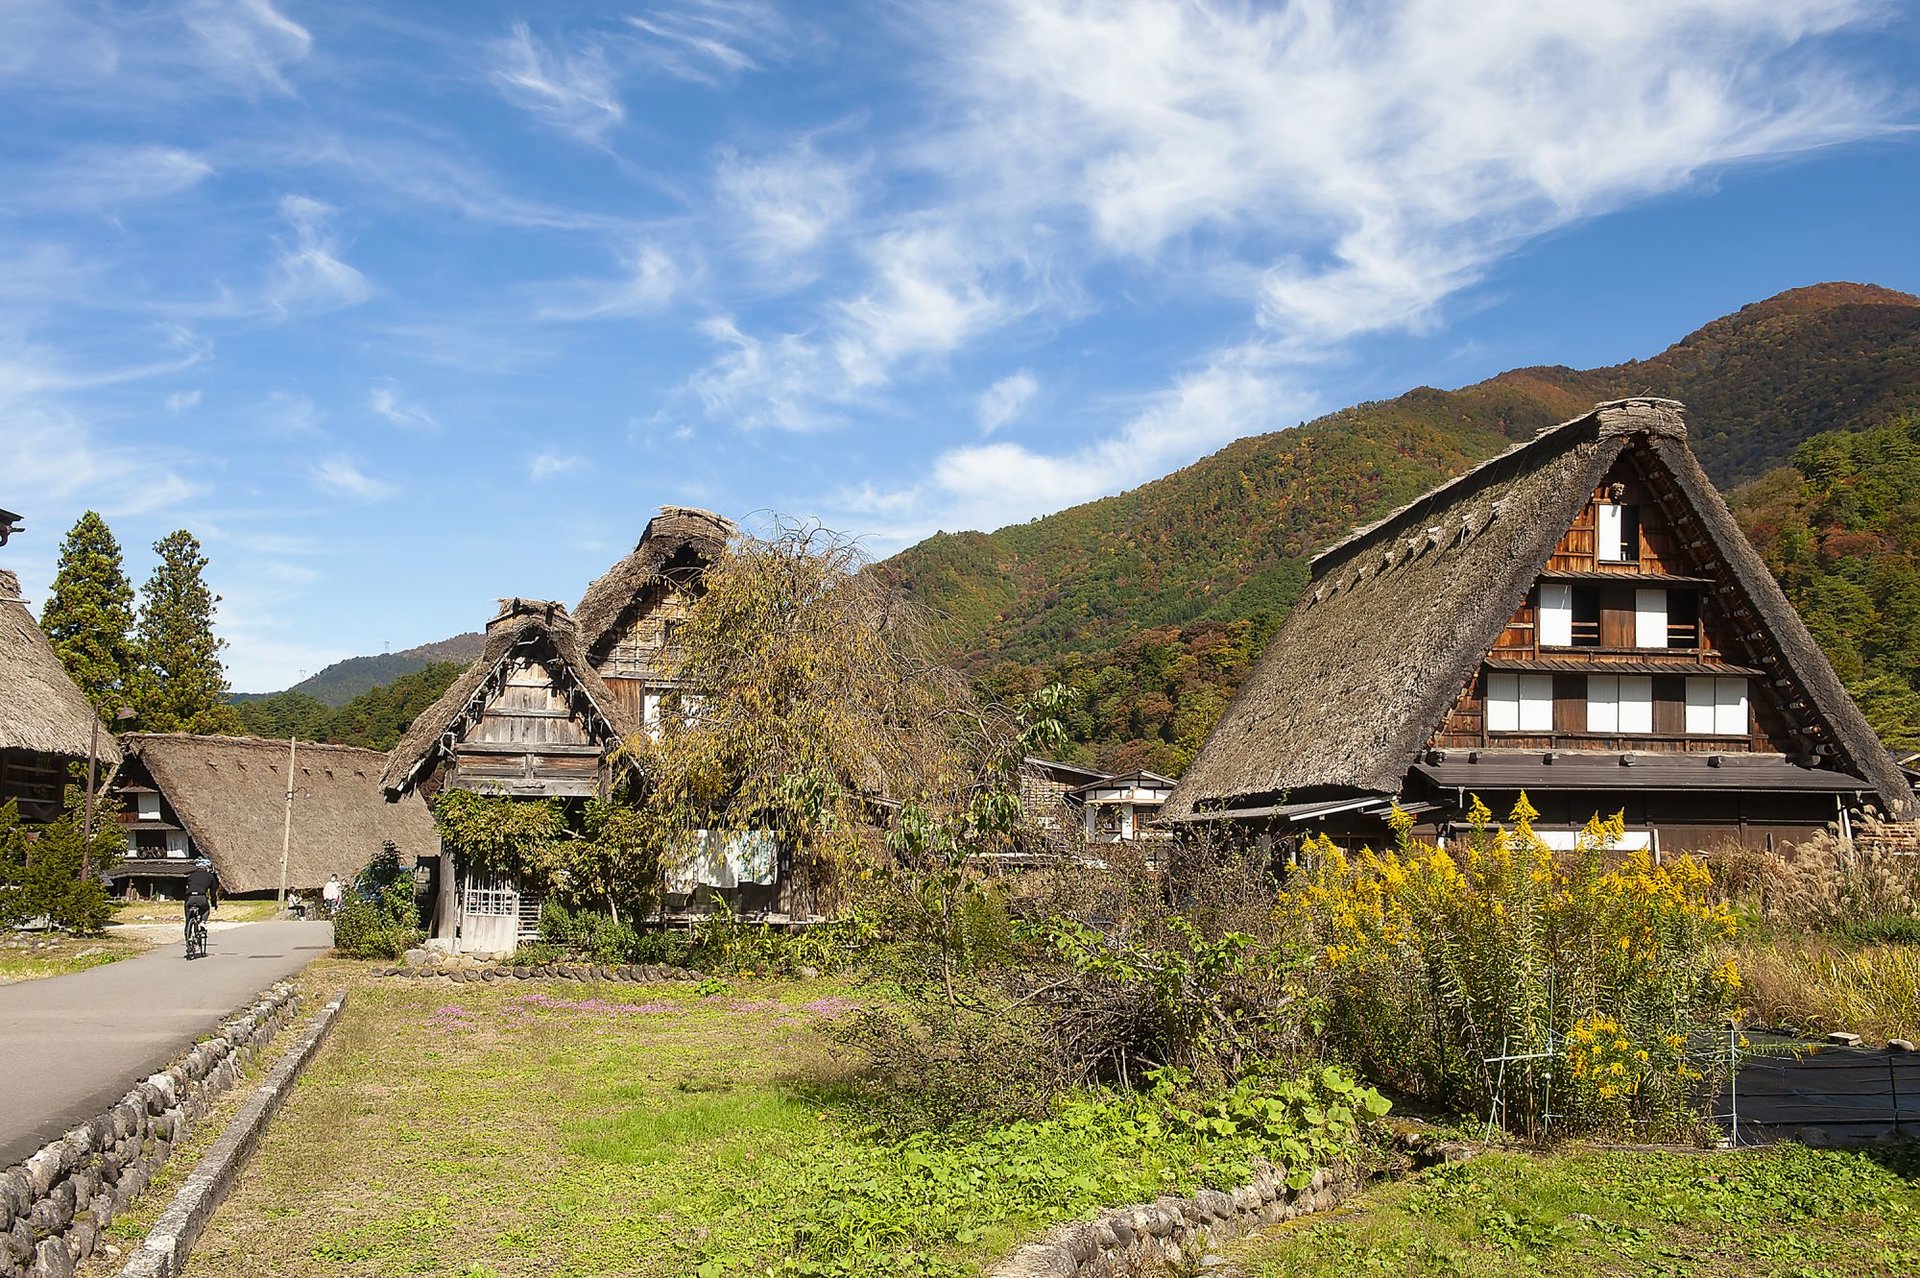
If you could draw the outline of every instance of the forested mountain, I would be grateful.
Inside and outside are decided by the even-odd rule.
[[[878,567],[947,617],[952,653],[994,690],[1012,694],[1058,679],[1075,693],[1069,722],[1078,761],[1180,772],[1304,583],[1313,552],[1501,448],[1609,398],[1639,394],[1669,395],[1690,405],[1694,450],[1723,489],[1754,480],[1766,500],[1735,500],[1850,682],[1886,676],[1920,688],[1913,650],[1862,649],[1855,663],[1839,640],[1864,624],[1853,585],[1882,611],[1913,597],[1891,587],[1880,596],[1839,562],[1818,566],[1831,529],[1876,537],[1873,554],[1912,553],[1913,519],[1884,501],[1868,512],[1847,497],[1848,481],[1820,467],[1847,444],[1811,444],[1820,478],[1796,469],[1774,476],[1812,436],[1884,429],[1920,408],[1920,298],[1868,285],[1822,284],[1781,294],[1713,322],[1653,358],[1590,371],[1548,366],[1516,370],[1456,391],[1419,388],[1390,401],[1361,404],[1288,430],[1241,440],[1174,474],[1123,494],[991,533],[937,534]],[[1883,711],[1882,732],[1902,734]]]
[[[455,662],[464,666],[478,656],[484,644],[484,636],[476,631],[395,652],[348,658],[334,663],[281,693],[235,695],[232,699],[240,703],[296,693],[334,708],[342,707],[360,695],[438,662]]]
[[[429,707],[467,666],[464,661],[438,661],[370,689],[336,709],[297,688],[239,702],[235,706],[248,735],[281,738],[295,735],[305,740],[365,747],[385,751],[393,746],[404,729],[417,714]]]

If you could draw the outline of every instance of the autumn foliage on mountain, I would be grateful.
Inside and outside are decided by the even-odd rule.
[[[1389,401],[1361,404],[1282,432],[1243,439],[1180,471],[1132,491],[991,533],[937,534],[878,567],[945,617],[952,654],[992,691],[1011,696],[1055,680],[1069,687],[1074,762],[1181,772],[1305,584],[1312,553],[1491,454],[1608,398],[1653,393],[1689,404],[1693,446],[1882,733],[1895,746],[1920,736],[1920,580],[1913,575],[1920,538],[1915,502],[1914,415],[1920,413],[1920,298],[1868,285],[1826,284],[1790,291],[1713,322],[1655,357],[1597,370],[1542,367],[1515,370],[1453,392],[1421,388]]]

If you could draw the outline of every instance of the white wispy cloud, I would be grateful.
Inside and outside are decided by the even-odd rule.
[[[325,203],[299,194],[282,197],[278,210],[292,232],[292,240],[276,240],[275,264],[278,276],[268,291],[269,305],[283,313],[320,313],[360,304],[373,296],[373,284],[358,270],[340,258],[341,245],[331,226],[337,210]]]
[[[782,152],[749,158],[730,151],[722,155],[715,169],[715,193],[722,206],[738,220],[737,242],[759,264],[790,272],[796,260],[814,252],[848,222],[857,204],[856,188],[866,164],[839,162],[821,154],[809,140],[805,140]]]
[[[804,334],[786,333],[762,339],[743,332],[731,317],[702,322],[700,332],[724,348],[723,352],[689,378],[689,387],[711,419],[744,429],[770,428],[808,432],[840,424],[845,420],[840,407],[848,394],[845,374],[833,356]]]
[[[977,336],[999,326],[1030,304],[994,288],[988,277],[988,266],[974,251],[976,246],[950,225],[887,231],[869,249],[874,275],[867,292],[839,304],[840,331],[833,344],[841,364],[854,387],[885,383],[895,363],[915,355],[945,355]]]
[[[202,402],[203,392],[198,389],[188,391],[179,391],[168,394],[164,401],[165,408],[170,416],[178,417],[195,408]]]
[[[527,473],[530,480],[538,482],[576,471],[584,465],[586,460],[583,456],[563,454],[553,450],[545,450],[530,458],[527,467]]]
[[[369,392],[368,407],[372,412],[394,426],[411,431],[435,432],[441,430],[441,423],[422,405],[404,400],[396,386],[390,382],[374,386]]]
[[[626,117],[605,46],[594,39],[585,39],[572,49],[539,40],[522,21],[492,47],[493,61],[491,79],[506,99],[559,130],[596,145]]]
[[[1098,252],[1141,261],[1190,236],[1266,271],[1257,305],[1260,322],[1286,336],[1320,341],[1420,322],[1518,244],[1571,222],[1689,183],[1724,166],[1874,134],[1892,125],[1891,99],[1803,51],[1804,40],[1870,19],[1880,6],[1846,1],[1603,0],[1571,7],[1502,0],[1466,8],[1436,0],[1351,8],[1307,3],[1271,10],[1152,0],[1091,7],[1068,0],[1003,0],[962,10],[954,93],[975,124],[946,141],[966,180],[984,183],[989,200],[1082,218]]]
[[[1019,416],[1038,389],[1038,380],[1028,371],[1023,369],[993,383],[976,400],[975,416],[983,434],[991,434]]]
[[[199,0],[184,7],[183,20],[198,44],[201,60],[208,69],[247,90],[265,89],[284,94],[293,92],[282,71],[290,64],[304,59],[312,49],[312,35],[303,27],[279,12],[269,0]]]
[[[1276,366],[1270,349],[1251,347],[1223,352],[1137,405],[1119,431],[1060,455],[1049,455],[1009,441],[956,447],[939,454],[926,481],[900,489],[856,488],[842,493],[840,503],[850,511],[884,517],[900,540],[922,535],[936,527],[989,529],[1093,499],[1156,478],[1223,440],[1284,428],[1304,416],[1311,401],[1287,371]]]
[[[681,79],[716,86],[780,58],[785,45],[795,37],[794,29],[779,9],[764,0],[695,0],[689,3],[655,6],[627,20],[641,41],[641,56],[656,70]]]
[[[322,424],[326,416],[307,395],[284,390],[275,390],[268,393],[249,413],[249,419],[268,435],[283,438],[319,438],[325,435]]]
[[[15,211],[71,210],[87,212],[119,209],[163,200],[195,187],[213,172],[212,165],[201,155],[180,148],[156,145],[98,146],[75,149],[43,165],[14,167],[5,190],[0,192],[0,207]]]
[[[653,242],[640,242],[621,254],[622,274],[610,280],[569,280],[545,288],[550,299],[536,308],[536,317],[543,320],[578,321],[628,317],[660,311],[673,299],[684,283],[684,272],[667,250]]]
[[[392,483],[369,476],[350,459],[343,456],[335,456],[320,460],[311,467],[310,476],[316,488],[327,494],[365,502],[377,501],[394,495],[400,490]]]

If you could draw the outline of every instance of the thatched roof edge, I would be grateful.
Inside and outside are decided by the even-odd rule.
[[[727,518],[703,509],[683,506],[663,506],[647,525],[634,550],[589,585],[573,614],[589,659],[597,662],[605,657],[604,646],[610,643],[634,609],[642,605],[649,583],[681,552],[689,549],[705,564],[716,560],[739,530]]]
[[[99,720],[82,690],[73,682],[51,644],[21,599],[16,575],[0,569],[0,747],[85,760],[89,754]],[[107,726],[99,726],[97,759],[110,768],[118,764],[122,754]]]
[[[1824,653],[1691,451],[1681,442],[1657,438],[1650,442],[1712,535],[1721,560],[1760,615],[1791,676],[1812,701],[1814,710],[1833,736],[1841,767],[1868,781],[1881,797],[1881,806],[1888,815],[1903,819],[1915,816],[1916,800],[1892,757],[1849,694]]]

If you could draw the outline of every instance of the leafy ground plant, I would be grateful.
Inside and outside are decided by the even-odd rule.
[[[872,1123],[825,1031],[855,1007],[847,988],[827,982],[740,981],[707,997],[689,989],[522,983],[441,987],[361,980],[328,1046],[270,1131],[252,1167],[195,1252],[195,1272],[203,1275],[420,1273],[718,1275],[968,1275],[1045,1225],[1094,1208],[1245,1179],[1251,1158],[1284,1133],[1314,1159],[1345,1150],[1373,1103],[1343,1075],[1315,1075],[1292,1089],[1252,1085],[1221,1110],[1183,1100],[1173,1078],[1157,1097],[1084,1096],[1039,1119],[902,1135]]]
[[[1608,1151],[1575,1147],[1548,1158],[1498,1152],[1371,1191],[1346,1210],[1273,1234],[1242,1240],[1228,1250],[1245,1273],[1263,1278],[1350,1277],[1357,1274],[1512,1276],[1620,1274],[1709,1275],[1904,1275],[1920,1271],[1920,1154],[1912,1145],[1863,1151],[1816,1150],[1786,1145],[1731,1153]]]

